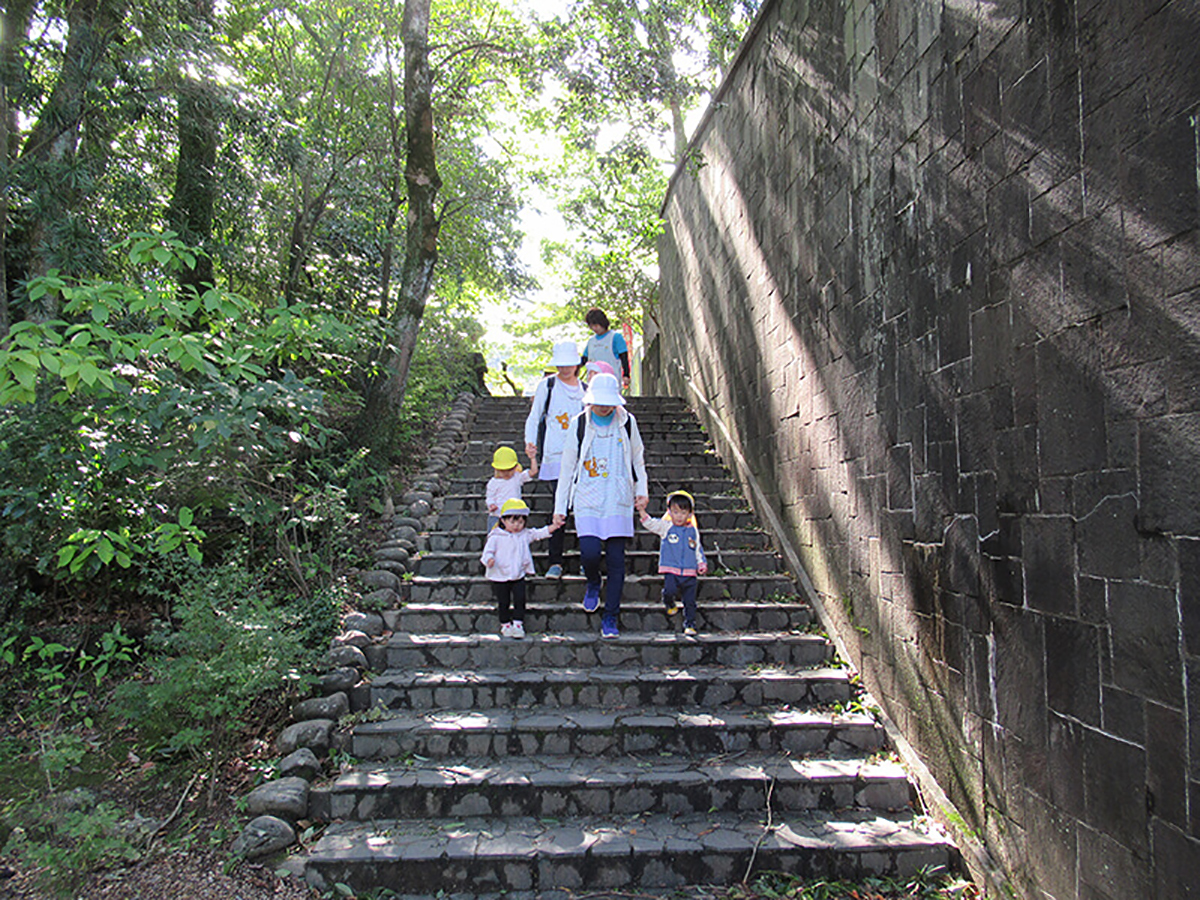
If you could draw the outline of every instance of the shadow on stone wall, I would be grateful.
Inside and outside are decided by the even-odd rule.
[[[705,164],[672,180],[662,252],[663,357],[679,360],[720,414],[759,481],[768,485],[822,600],[892,718],[925,756],[941,785],[1011,871],[1055,896],[1183,896],[1200,859],[1200,700],[1197,571],[1200,528],[1200,255],[1196,110],[1200,100],[1200,15],[1187,3],[978,2],[940,5],[911,0],[855,3],[774,3],[694,144]]]

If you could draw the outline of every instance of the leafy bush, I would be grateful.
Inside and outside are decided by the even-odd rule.
[[[230,752],[246,713],[259,696],[298,688],[336,626],[338,606],[326,591],[304,603],[285,605],[258,594],[256,584],[249,573],[235,563],[216,568],[196,567],[181,585],[168,617],[160,621],[146,641],[146,659],[140,676],[117,687],[112,711],[135,728],[148,749],[168,753],[183,752],[218,766]]]

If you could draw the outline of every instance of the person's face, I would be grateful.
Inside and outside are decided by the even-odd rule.
[[[613,413],[616,407],[614,406],[605,406],[593,405],[592,408],[593,412],[598,416],[605,417]]]
[[[504,469],[494,468],[495,477],[506,480],[511,478],[517,473],[517,467],[513,467],[508,469]]]
[[[506,531],[513,533],[519,532],[524,529],[526,520],[524,516],[505,516],[500,520]]]
[[[602,324],[594,323],[589,326],[594,333],[598,336],[603,334],[607,331]]]
[[[686,525],[691,515],[691,511],[673,504],[668,507],[668,512],[673,525],[680,527]]]
[[[575,378],[577,372],[578,366],[573,365],[571,366],[558,366],[556,367],[559,379],[568,380]]]

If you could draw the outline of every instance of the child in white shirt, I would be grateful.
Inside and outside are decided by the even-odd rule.
[[[526,597],[525,574],[535,574],[530,547],[531,542],[546,539],[561,526],[557,523],[538,529],[526,530],[526,521],[531,509],[520,499],[508,499],[500,509],[499,525],[490,531],[481,557],[498,606],[501,636],[522,639],[525,635],[523,621],[525,613]]]
[[[538,460],[532,457],[529,471],[522,470],[518,462],[515,450],[506,446],[499,446],[493,456],[493,477],[488,480],[485,493],[485,500],[488,512],[487,528],[489,532],[499,521],[499,510],[508,499],[521,499],[523,485],[532,480],[538,474]]]

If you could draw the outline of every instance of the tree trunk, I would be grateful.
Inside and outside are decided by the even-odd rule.
[[[18,132],[14,109],[8,103],[9,88],[25,80],[22,64],[17,53],[18,44],[26,40],[32,20],[34,0],[20,0],[8,3],[0,19],[0,340],[7,336],[12,325],[9,302],[7,263],[8,225],[8,192],[15,147],[11,140]]]
[[[218,134],[212,85],[184,75],[176,91],[178,110],[178,151],[174,194],[168,210],[168,222],[186,244],[207,249],[211,240],[216,193],[215,171]],[[179,0],[180,22],[190,26],[208,26],[193,30],[207,33],[213,25],[213,0]],[[201,293],[214,283],[212,258],[207,255],[200,255],[194,268],[181,270],[178,279],[181,290],[193,289]]]
[[[405,49],[405,101],[406,155],[405,178],[408,200],[404,258],[396,307],[388,323],[387,338],[379,356],[382,373],[367,391],[363,422],[371,432],[368,438],[370,444],[381,449],[386,445],[391,426],[404,398],[411,363],[437,259],[437,242],[440,225],[435,204],[441,184],[436,165],[432,105],[432,77],[428,56],[428,34],[431,0],[405,0],[402,30]]]
[[[125,15],[126,7],[124,0],[76,0],[67,8],[68,33],[66,50],[59,75],[38,120],[28,134],[18,160],[19,165],[47,169],[57,162],[71,159],[77,147],[80,126],[84,117],[87,89],[95,68],[103,58]],[[49,223],[64,214],[74,199],[69,195],[65,197],[51,185],[42,185],[49,202],[38,205],[26,239],[29,264],[25,277],[44,275],[50,267],[45,243]],[[53,317],[57,309],[42,307],[29,309],[31,317],[41,319]],[[43,180],[49,172],[36,176]]]

